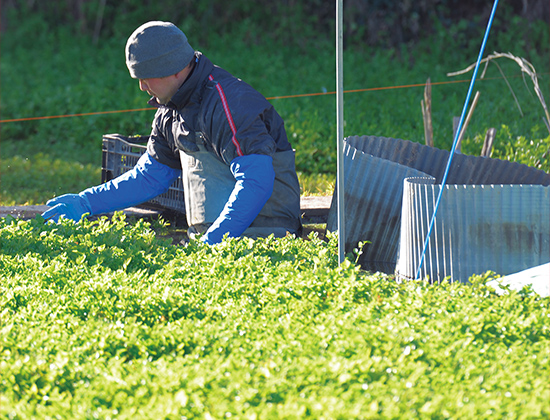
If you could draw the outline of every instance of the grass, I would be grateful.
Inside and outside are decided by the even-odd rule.
[[[335,237],[326,242],[311,236],[308,240],[294,239],[231,240],[212,247],[194,241],[188,247],[176,247],[160,237],[167,227],[139,221],[129,224],[120,214],[111,219],[45,225],[41,219],[19,221],[9,218],[0,220],[0,304],[2,339],[0,346],[0,415],[4,418],[138,419],[225,418],[255,419],[480,418],[548,418],[549,332],[548,298],[541,299],[527,289],[499,296],[485,284],[491,273],[472,278],[470,285],[457,283],[432,286],[422,281],[397,284],[392,276],[362,272],[353,263],[353,254],[338,267]]]
[[[461,113],[470,75],[450,78],[445,74],[464,68],[474,61],[479,47],[478,33],[440,28],[438,35],[412,46],[386,49],[349,45],[344,56],[345,90],[363,90],[345,94],[345,135],[375,135],[424,142],[424,133],[420,103],[423,96],[423,85],[429,76],[432,81],[432,103],[435,146],[447,150],[452,142],[452,118]],[[123,56],[124,39],[114,37],[94,46],[88,38],[75,36],[66,28],[46,29],[37,17],[21,23],[14,31],[3,33],[0,72],[2,120],[22,118],[144,108],[147,97],[128,75]],[[334,44],[329,33],[313,38],[300,38],[298,29],[296,43],[278,45],[276,41],[258,38],[253,41],[238,32],[230,36],[210,35],[208,44],[203,46],[195,39],[193,45],[217,63],[252,85],[269,98],[285,120],[289,137],[297,153],[297,165],[304,193],[332,194],[336,168],[336,145],[335,98],[333,94],[287,98],[279,97],[290,95],[329,92],[335,91]],[[0,124],[1,179],[0,201],[3,205],[43,203],[55,195],[78,191],[100,182],[101,136],[108,133],[149,134],[153,111],[136,112],[5,123]],[[462,152],[479,155],[486,129],[494,126],[497,130],[493,157],[517,161],[549,171],[550,164],[545,154],[550,146],[550,138],[542,120],[544,113],[529,84],[525,87],[518,65],[502,61],[501,65],[524,112],[521,118],[513,97],[496,66],[490,65],[485,79],[477,82],[481,97],[463,142]],[[550,42],[547,25],[540,21],[531,24],[532,42],[517,42],[525,26],[521,21],[506,22],[510,30],[489,39],[486,51],[509,51],[530,61],[538,70],[545,97],[549,98],[546,68]],[[29,43],[28,34],[37,30],[43,35]],[[35,172],[28,176],[31,166]]]

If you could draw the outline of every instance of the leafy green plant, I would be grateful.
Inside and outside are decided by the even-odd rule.
[[[550,173],[550,161],[548,158],[550,151],[550,136],[545,138],[538,138],[534,135],[529,139],[524,136],[518,136],[514,138],[509,127],[503,124],[496,132],[492,157],[524,164]],[[465,146],[470,150],[481,149],[486,136],[479,134],[472,139],[468,139]]]
[[[0,304],[2,340],[0,347],[0,415],[4,418],[201,418],[473,418],[543,418],[548,416],[548,347],[550,340],[548,298],[541,299],[527,289],[498,296],[486,283],[494,274],[473,277],[470,284],[430,285],[421,281],[397,284],[391,276],[363,272],[348,259],[338,266],[336,256],[337,240],[332,235],[326,243],[313,235],[306,239],[231,239],[212,247],[193,241],[186,247],[177,247],[158,237],[147,222],[130,223],[119,213],[113,219],[47,224],[40,217],[28,221],[0,219]]]

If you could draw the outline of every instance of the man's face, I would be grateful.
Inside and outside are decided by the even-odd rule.
[[[139,79],[140,90],[145,91],[150,95],[155,97],[160,104],[164,104],[168,103],[171,98],[177,91],[179,87],[179,82],[177,78],[174,75],[161,78],[157,78]]]

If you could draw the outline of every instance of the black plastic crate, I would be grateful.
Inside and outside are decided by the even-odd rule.
[[[106,182],[117,177],[133,168],[139,159],[146,151],[146,147],[149,136],[143,136],[129,137],[118,134],[108,134],[103,136],[102,145],[102,183]],[[183,183],[180,175],[174,182],[166,192],[143,204],[144,206],[157,207],[161,207],[183,213],[185,213],[184,194]]]

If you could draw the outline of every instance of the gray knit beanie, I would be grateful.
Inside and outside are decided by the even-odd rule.
[[[189,44],[187,38],[183,32],[172,23],[157,21],[151,21],[137,28],[128,39],[125,50],[126,56],[126,64],[132,78],[138,79],[159,78],[169,76],[177,73],[188,65],[194,57],[194,50]]]

